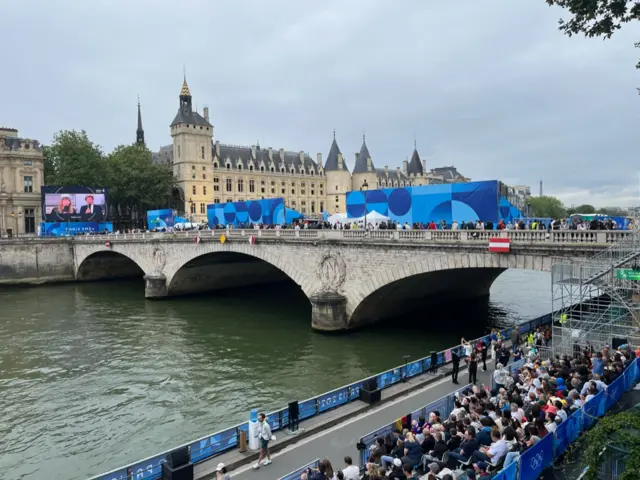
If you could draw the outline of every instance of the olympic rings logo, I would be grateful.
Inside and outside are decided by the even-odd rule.
[[[544,459],[544,452],[541,451],[532,458],[530,462],[530,467],[532,470],[536,470],[541,466],[542,466]]]

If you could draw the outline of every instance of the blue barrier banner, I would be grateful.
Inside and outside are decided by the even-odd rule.
[[[223,431],[206,438],[196,441],[190,445],[191,457],[191,461],[194,463],[201,461],[216,454],[220,453],[236,446],[238,440],[238,436],[236,427],[231,428]]]
[[[543,469],[547,466],[552,464],[553,460],[553,435],[547,435],[535,445],[531,447],[521,455],[520,480],[537,480]]]
[[[282,477],[277,480],[300,480],[302,473],[306,472],[309,468],[313,468],[318,469],[319,459],[316,460]]]
[[[583,405],[583,414],[582,429],[583,431],[589,429],[594,423],[597,416],[598,411],[598,407],[600,403],[601,399],[601,394],[598,394],[590,400]]]
[[[431,361],[430,357],[423,359],[423,371],[428,371],[431,367]]]
[[[341,405],[348,403],[349,399],[348,387],[344,387],[340,389],[323,395],[318,397],[318,411],[323,412]]]
[[[282,412],[282,425],[288,425],[288,408],[277,412],[275,412],[267,416],[266,419],[269,424],[272,431],[280,430],[280,416]]]
[[[105,474],[102,475],[91,480],[128,480],[128,468],[124,468],[122,469]]]
[[[407,364],[406,373],[407,378],[409,378],[420,374],[423,373],[423,362],[422,360],[418,360]]]
[[[301,420],[312,417],[312,416],[316,415],[316,399],[314,398],[299,403],[299,420]]]
[[[162,455],[134,464],[131,468],[131,480],[154,480],[162,477],[162,465],[166,460],[166,455]]]
[[[437,365],[444,365],[446,362],[446,356],[445,352],[439,352],[437,355]]]
[[[443,421],[447,418],[450,412],[449,404],[450,404],[449,400],[449,396],[440,399],[430,404],[425,408],[425,412],[427,416],[432,412],[439,412],[440,417]]]
[[[597,415],[598,417],[602,417],[605,413],[606,411],[608,391],[606,390],[602,392],[600,392],[597,396],[596,394],[596,398],[599,398],[599,402],[597,404]]]
[[[362,387],[364,382],[363,381],[361,382],[355,383],[349,386],[350,390],[349,397],[349,401],[353,401],[354,400],[359,399],[359,392]]]
[[[516,480],[517,472],[517,462],[515,461],[508,466],[503,469],[495,476],[494,476],[492,480]]]
[[[607,389],[604,404],[605,402],[605,411],[609,410],[620,398],[624,390],[624,376],[620,376],[620,377],[610,384]]]
[[[378,376],[378,388],[383,389],[389,386],[399,382],[402,378],[402,372],[400,368],[395,368],[397,369],[390,370],[379,375]]]

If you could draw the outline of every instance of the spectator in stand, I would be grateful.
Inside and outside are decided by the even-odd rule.
[[[345,480],[360,480],[360,475],[359,468],[353,464],[352,458],[349,455],[344,458],[345,467],[342,471]]]

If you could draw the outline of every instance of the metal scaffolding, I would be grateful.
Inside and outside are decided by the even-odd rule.
[[[636,346],[640,345],[640,230],[635,216],[632,233],[620,242],[590,258],[571,261],[563,260],[552,265],[552,303],[554,312],[552,338],[553,353],[557,355],[572,355],[578,350],[592,349],[597,351],[621,341]]]

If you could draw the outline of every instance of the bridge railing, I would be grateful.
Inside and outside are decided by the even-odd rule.
[[[291,229],[277,230],[253,229],[217,229],[217,230],[129,233],[113,233],[105,235],[93,235],[69,237],[77,241],[108,240],[135,240],[172,238],[176,239],[213,238],[218,239],[223,235],[231,239],[242,237],[297,239],[321,240],[392,241],[436,243],[450,243],[471,244],[488,243],[491,238],[505,238],[516,244],[580,244],[611,245],[620,241],[633,232],[623,230],[617,231],[515,231],[511,230],[495,231],[461,230],[335,230],[304,229],[296,230]]]
[[[136,479],[153,480],[161,478],[161,466],[170,452],[187,447],[192,463],[201,462],[238,447],[240,435],[242,431],[248,434],[248,421],[237,425],[218,431],[159,454],[92,478],[91,480],[126,480],[127,476],[135,476]],[[431,357],[429,356],[399,366],[308,399],[299,402],[299,418],[300,422],[359,399],[360,390],[365,382],[373,378],[377,380],[379,389],[386,389],[404,380],[427,373],[431,367]],[[273,432],[290,426],[288,407],[267,414],[267,419]],[[547,314],[519,325],[522,335],[538,326],[549,324],[553,314]],[[451,361],[451,348],[437,353],[437,365],[441,366]],[[506,328],[501,331],[502,337],[509,337],[512,328]],[[488,335],[472,341],[475,345],[480,339],[491,341]]]

